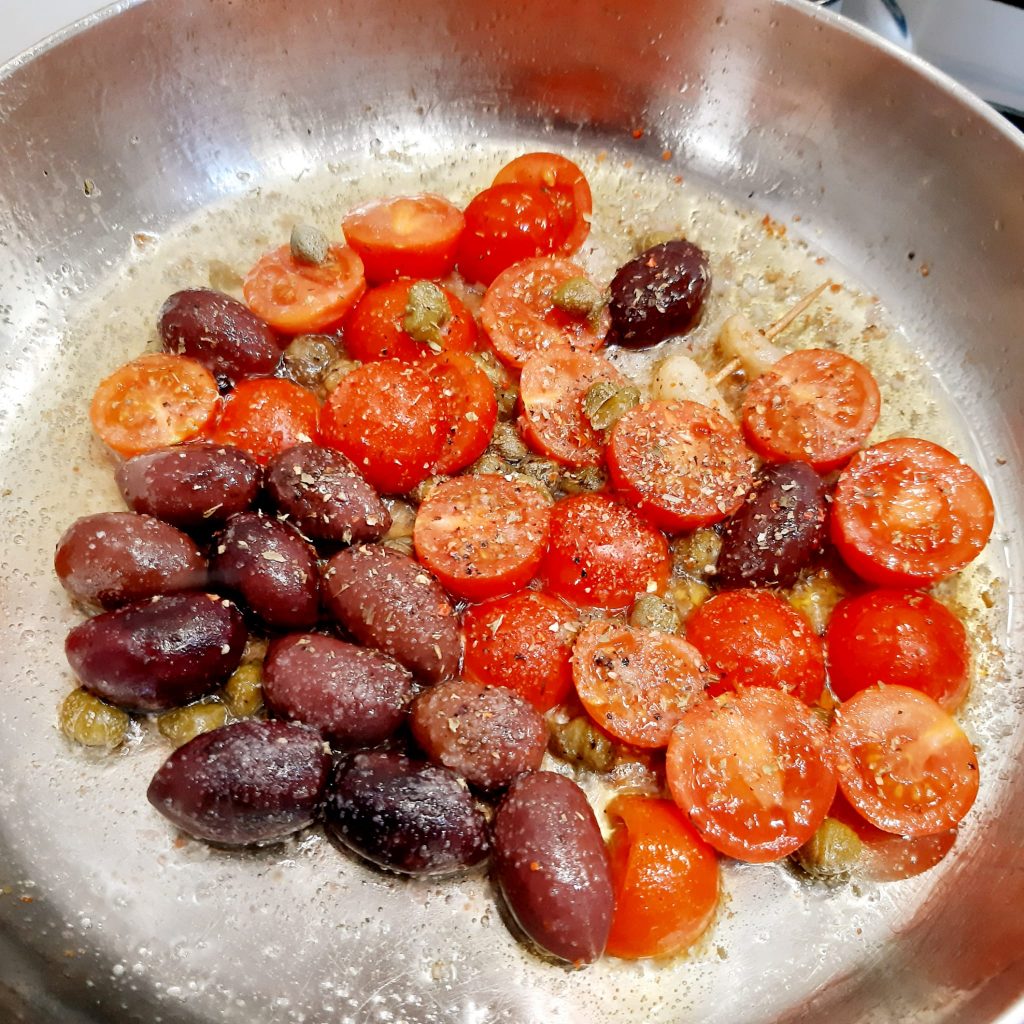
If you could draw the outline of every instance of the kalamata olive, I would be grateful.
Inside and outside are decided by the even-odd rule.
[[[369,545],[348,548],[334,555],[327,564],[323,578],[324,603],[331,615],[361,643],[389,654],[424,681],[435,682],[457,675],[461,656],[461,636],[453,607],[440,584],[410,557],[382,546]]]
[[[113,705],[132,711],[159,711],[185,704],[209,693],[226,680],[240,660],[248,637],[242,614],[232,602],[211,594],[187,593],[157,597],[95,616],[72,629],[64,645],[68,661],[86,689]]]
[[[215,586],[222,585],[242,597],[248,608],[273,629],[288,630],[309,628],[317,622],[319,611],[319,580],[315,550],[288,523],[253,512],[245,512],[232,517],[215,539],[215,552],[211,560],[210,573]]]
[[[305,534],[314,539],[340,544],[371,542],[384,537],[391,525],[391,516],[372,486],[364,480],[350,460],[340,452],[303,442],[282,452],[267,465],[267,489],[279,512],[285,515]]]
[[[147,795],[151,804],[175,825],[196,838],[223,844],[238,845],[275,841],[311,824],[320,808],[330,769],[330,758],[317,731],[300,724],[277,721],[246,721],[228,725],[201,734],[173,752],[151,780]]]
[[[518,774],[538,769],[547,745],[548,731],[543,718],[531,705],[512,691],[502,687],[487,687],[463,680],[450,680],[420,693],[412,707],[412,728],[415,738],[431,760],[455,771],[473,785],[485,790],[493,790],[508,785]]]
[[[267,707],[277,716],[300,721],[315,727],[337,744],[351,747],[376,745],[391,736],[404,722],[412,695],[412,675],[388,655],[323,635],[300,634],[289,636],[273,644],[264,665],[263,694]]]
[[[671,335],[686,332],[697,319],[711,281],[710,267],[706,254],[690,241],[675,239],[655,245],[621,267],[611,282],[611,302],[612,330],[608,338],[624,346],[640,348],[652,345]]]
[[[207,442],[156,449],[140,454],[123,462],[116,471],[116,480],[126,503],[137,512],[146,513],[189,531],[216,528],[231,516],[249,509],[259,493],[262,482],[262,468],[246,453],[235,447]]]
[[[528,937],[549,954],[574,963],[592,962],[602,954],[610,931],[614,900],[607,852],[596,818],[581,789],[568,778],[550,772],[538,772],[518,777],[500,804],[494,822],[494,862],[496,877],[510,910]]]
[[[758,474],[754,489],[737,512],[725,522],[715,578],[718,585],[729,588],[770,585],[790,586],[814,555],[820,552],[825,541],[827,513],[826,484],[806,462],[766,465]]]
[[[394,871],[411,874],[447,874],[477,863],[487,856],[490,844],[485,818],[462,781],[451,770],[387,751],[357,753],[337,765],[326,805],[326,825],[339,841],[371,862]]]
[[[208,289],[187,289],[173,294],[165,302],[160,312],[159,331],[165,351],[186,355],[203,364],[214,376],[220,385],[230,387],[247,378],[273,375],[280,360],[281,350],[274,331],[243,304],[230,296]]]
[[[131,512],[111,512],[85,516],[75,521],[58,541],[54,562],[57,576],[72,598],[85,604],[111,608],[160,594],[202,587],[206,581],[206,563],[193,541],[177,529],[152,517]]]

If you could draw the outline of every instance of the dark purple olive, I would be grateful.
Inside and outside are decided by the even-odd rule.
[[[187,289],[173,294],[165,302],[160,312],[159,331],[165,351],[186,355],[198,361],[212,373],[220,385],[230,387],[247,378],[271,376],[280,362],[281,351],[276,334],[267,324],[236,299],[222,293],[208,289]]]
[[[315,550],[288,523],[253,512],[245,512],[232,517],[215,539],[215,551],[210,564],[210,574],[215,586],[223,585],[241,597],[250,610],[272,629],[285,630],[306,629],[316,624],[319,613],[319,577]]]
[[[607,852],[596,818],[582,790],[570,779],[551,772],[537,772],[517,778],[497,809],[494,826],[494,865],[496,877],[509,909],[524,932],[542,949],[558,958],[575,963],[593,962],[603,954],[611,925],[614,900]]]
[[[667,241],[648,249],[619,269],[610,285],[612,328],[609,339],[627,347],[640,348],[652,345],[671,335],[684,333],[692,326],[698,317],[711,280],[708,258],[700,248],[688,241],[680,239]]]
[[[342,843],[376,865],[403,873],[422,875],[447,874],[483,861],[490,849],[486,820],[463,782],[448,769],[386,751],[357,753],[337,765],[326,805],[326,824],[331,833]]]
[[[249,455],[235,447],[207,442],[156,449],[140,454],[123,462],[116,471],[116,480],[126,503],[137,512],[149,514],[185,530],[206,530],[216,528],[231,516],[249,509],[258,495],[262,482],[263,470]]]
[[[507,786],[518,774],[539,768],[547,745],[548,729],[543,717],[527,702],[505,687],[487,687],[463,680],[451,680],[430,688],[417,697],[412,710],[412,730],[417,741],[431,760],[452,769],[473,785],[487,791]]]
[[[387,655],[331,637],[317,634],[298,634],[273,643],[263,669],[263,695],[268,708],[277,716],[300,721],[315,727],[337,744],[352,747],[377,745],[394,734],[405,721],[413,691],[411,674]]]
[[[340,452],[303,442],[280,453],[267,466],[267,490],[280,513],[287,516],[302,532],[313,539],[339,544],[370,542],[383,538],[391,526],[391,515],[372,486],[364,480],[350,460]]]
[[[739,510],[725,522],[715,578],[717,585],[728,588],[755,586],[790,586],[813,556],[822,551],[827,531],[827,487],[823,479],[805,462],[766,465],[757,475],[755,487]]]
[[[68,661],[85,688],[107,702],[130,711],[152,712],[183,705],[208,693],[221,685],[239,664],[248,636],[242,614],[232,602],[210,594],[186,593],[158,597],[95,616],[72,629],[64,644]]]
[[[87,605],[111,608],[160,594],[203,587],[206,582],[206,563],[192,539],[173,527],[152,517],[131,512],[110,512],[85,516],[75,521],[58,541],[54,563],[57,576],[71,597]]]
[[[203,733],[176,750],[155,774],[146,793],[151,804],[175,825],[196,838],[229,845],[263,843],[280,839],[311,824],[321,805],[330,769],[330,758],[317,731],[299,724],[275,721],[243,721]]]

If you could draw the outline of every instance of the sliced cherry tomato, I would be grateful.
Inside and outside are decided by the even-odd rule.
[[[539,257],[518,262],[496,276],[484,296],[480,311],[481,323],[498,356],[510,366],[521,367],[531,355],[551,349],[572,349],[591,351],[601,347],[611,324],[610,314],[604,308],[595,321],[556,308],[553,299],[556,289],[567,280],[587,276],[581,267],[564,259],[549,257]]]
[[[606,809],[609,819],[616,823],[609,844],[615,909],[606,952],[613,956],[631,959],[668,956],[680,953],[692,946],[711,923],[719,902],[719,875],[717,855],[688,822],[672,801],[633,795],[617,796]]]
[[[524,365],[520,381],[520,399],[523,411],[519,421],[524,438],[537,452],[571,466],[593,466],[602,463],[605,439],[603,432],[595,429],[584,413],[584,400],[590,387],[601,380],[622,386],[629,382],[608,360],[596,354],[568,349],[553,349],[530,357]]]
[[[434,469],[436,474],[454,474],[472,463],[484,453],[493,434],[497,419],[497,403],[494,388],[483,370],[472,359],[461,353],[449,352],[425,361],[423,367],[436,383],[446,412],[447,426],[442,450]]]
[[[413,536],[417,556],[452,594],[472,601],[499,596],[519,590],[534,576],[547,544],[551,505],[533,485],[495,475],[453,477],[437,485],[418,509]]]
[[[879,389],[870,371],[860,362],[833,350],[803,349],[785,355],[749,386],[743,403],[742,420],[745,435],[751,447],[766,460],[777,462],[804,461],[821,473],[843,466],[861,446],[878,420],[880,405]]]
[[[754,483],[752,456],[735,427],[717,411],[689,401],[655,401],[634,407],[614,425],[606,454],[612,481],[621,494],[660,527],[670,532],[696,529],[724,519],[738,510]]]
[[[842,473],[835,491],[831,520],[832,539],[846,563],[860,576],[883,587],[924,587],[963,568],[979,554],[989,539],[995,518],[991,494],[977,473],[947,450],[931,442],[910,438],[893,438],[858,453]]]
[[[617,738],[638,747],[657,748],[667,745],[673,728],[688,707],[702,699],[708,672],[699,651],[684,640],[672,634],[604,621],[594,621],[585,626],[577,638],[573,652],[573,679],[581,701],[594,721]]]
[[[327,260],[321,265],[306,264],[295,260],[287,244],[263,255],[247,274],[243,286],[244,299],[252,311],[280,332],[291,335],[329,331],[337,326],[362,295],[366,287],[362,262],[352,249],[336,245],[330,247]]]
[[[558,211],[563,237],[558,252],[570,256],[579,249],[589,234],[592,209],[592,197],[589,185],[583,173],[577,165],[563,156],[553,153],[537,152],[523,155],[513,160],[498,172],[492,184],[518,183],[538,188],[552,199]]]
[[[391,282],[369,290],[359,301],[346,321],[344,331],[344,347],[352,358],[364,362],[393,358],[405,361],[415,361],[429,356],[438,350],[427,343],[414,340],[403,327],[409,300],[409,291],[416,282],[408,279]],[[441,327],[437,344],[441,351],[471,352],[476,349],[477,329],[472,314],[454,294],[442,288],[451,310],[451,319]]]
[[[807,704],[814,704],[822,694],[825,677],[825,665],[821,641],[803,616],[775,594],[764,590],[742,589],[718,594],[697,608],[686,621],[686,638],[704,654],[712,673],[721,677],[721,682],[709,688],[712,695],[749,686],[774,688],[793,695]]]
[[[468,282],[489,285],[503,270],[524,259],[550,254],[556,250],[562,241],[561,219],[555,203],[539,189],[521,184],[508,183],[494,186],[477,195],[465,210],[465,228],[458,247],[457,262],[459,271]]]
[[[220,444],[232,445],[245,451],[263,465],[276,454],[299,443],[317,441],[318,435],[319,401],[311,392],[290,381],[276,378],[242,380],[226,398],[212,435],[213,440]]]
[[[880,590],[842,600],[834,610],[827,629],[825,640],[831,688],[842,702],[860,691],[879,684],[907,686],[927,694],[947,711],[953,711],[965,698],[969,685],[970,654],[965,626],[951,611],[927,594],[915,592]]]
[[[355,209],[344,218],[342,227],[347,243],[362,259],[367,280],[374,284],[404,276],[416,278],[435,279],[448,275],[454,269],[456,250],[466,223],[462,212],[442,197],[432,193],[374,201]]]
[[[145,451],[175,444],[195,438],[205,429],[217,410],[219,396],[216,382],[207,369],[195,360],[180,355],[153,353],[141,356],[122,366],[100,382],[92,400],[90,418],[93,428],[102,441],[116,453],[127,458]]]
[[[762,863],[786,857],[806,842],[825,819],[836,792],[837,776],[827,727],[811,709],[792,696],[774,689],[751,688],[706,700],[687,711],[672,735],[667,756],[667,778],[673,798],[709,843],[723,853],[743,861]]]
[[[839,781],[843,794],[860,814],[881,830],[907,836],[923,836],[951,829],[966,815],[977,795],[979,778],[977,757],[973,746],[955,720],[927,695],[904,686],[883,686],[860,691],[838,709],[832,730],[836,747]]]
[[[627,608],[639,594],[662,591],[670,576],[671,558],[665,537],[637,513],[604,494],[586,493],[565,498],[556,503],[552,513],[549,546],[543,569],[547,590],[575,604],[606,609]]]
[[[546,712],[563,701],[572,688],[570,658],[572,643],[579,626],[575,613],[560,601],[540,592],[529,590],[504,598],[469,607],[462,618],[465,639],[464,678],[486,685],[504,686],[518,693],[539,711]]]
[[[339,450],[353,461],[364,477],[381,493],[404,494],[430,475],[442,451],[447,430],[447,413],[436,382],[422,366],[391,360],[364,364],[345,376],[328,398],[321,415],[321,435],[324,444]]]

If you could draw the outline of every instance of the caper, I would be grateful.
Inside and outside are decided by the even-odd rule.
[[[295,224],[292,229],[290,240],[290,248],[293,258],[300,263],[319,266],[326,262],[329,254],[330,243],[326,235],[314,226],[306,224]]]
[[[68,695],[61,704],[58,717],[60,728],[69,739],[84,746],[112,750],[122,743],[126,737],[130,721],[127,713],[102,701],[84,689],[79,688]]]
[[[787,595],[790,604],[806,618],[817,634],[823,635],[835,607],[846,593],[833,574],[826,569],[822,569],[812,574],[798,579]]]
[[[410,557],[414,557],[414,547],[412,535],[408,536],[386,538],[382,543],[384,547]]]
[[[680,620],[684,623],[689,616],[709,598],[711,594],[710,589],[705,582],[687,577],[674,582],[670,589],[670,594]]]
[[[427,344],[435,351],[441,351],[442,327],[450,321],[452,315],[450,305],[442,289],[431,281],[417,281],[410,287],[403,322],[403,329],[413,340]]]
[[[249,718],[254,716],[263,705],[262,682],[262,664],[256,660],[242,663],[229,678],[223,687],[223,698],[228,710],[236,718]]]
[[[553,460],[538,456],[528,456],[519,463],[517,467],[518,473],[534,483],[540,484],[546,492],[553,492],[559,484],[561,475],[561,466]]]
[[[414,487],[409,493],[410,500],[418,505],[426,501],[439,484],[450,478],[443,475],[435,475],[427,478]]]
[[[490,351],[470,354],[472,358],[486,375],[494,390],[498,408],[499,419],[506,420],[514,416],[518,397],[518,390],[513,380],[507,370]]]
[[[581,317],[589,317],[606,306],[606,298],[598,288],[587,278],[582,275],[564,280],[553,292],[551,300],[555,307],[573,316]]]
[[[227,709],[223,703],[211,701],[203,701],[198,703],[179,708],[160,714],[157,718],[157,725],[160,732],[176,746],[181,746],[203,733],[211,731],[225,724],[227,716]]]
[[[262,663],[266,656],[269,646],[269,642],[266,638],[250,636],[246,643],[241,660],[242,663],[257,662]]]
[[[293,381],[313,391],[324,391],[324,376],[330,367],[340,356],[332,338],[326,335],[310,334],[296,337],[285,349],[283,355],[285,371]]]
[[[386,540],[412,536],[417,512],[415,507],[408,501],[396,498],[385,498],[384,502],[391,516],[391,526],[385,536]]]
[[[339,357],[330,363],[323,374],[322,384],[326,394],[332,392],[345,377],[359,367],[361,362]]]
[[[559,482],[560,489],[567,494],[575,494],[600,491],[604,489],[607,484],[608,478],[606,473],[602,468],[595,466],[587,466],[563,471]]]
[[[601,732],[584,716],[576,716],[566,723],[552,723],[549,745],[553,753],[565,760],[579,764],[594,772],[608,772],[614,765],[616,758],[615,746],[609,738]]]
[[[485,475],[489,474],[506,475],[511,472],[511,465],[495,452],[487,451],[469,467],[468,472],[474,475]]]
[[[585,415],[595,429],[602,430],[610,428],[627,412],[640,402],[640,390],[632,385],[621,386],[609,381],[597,381],[588,388],[584,400],[583,407]]]
[[[860,839],[851,827],[833,818],[826,818],[812,837],[792,855],[795,862],[806,873],[819,878],[840,878],[849,874],[859,860],[863,847]]]
[[[677,576],[686,576],[699,580],[703,579],[713,574],[722,545],[721,537],[711,528],[700,528],[692,533],[678,538],[672,543],[673,573]]]
[[[638,627],[657,630],[668,633],[676,633],[681,625],[681,620],[674,603],[652,594],[643,594],[636,599],[629,617],[629,624]]]
[[[652,248],[670,241],[678,240],[681,236],[678,232],[658,231],[651,231],[640,237],[636,244],[636,254],[639,255],[647,251]]]
[[[518,463],[530,454],[528,449],[515,425],[507,422],[497,422],[489,447],[510,463]]]

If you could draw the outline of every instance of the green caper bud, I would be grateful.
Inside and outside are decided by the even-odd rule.
[[[253,717],[263,705],[262,682],[262,663],[258,661],[249,661],[241,664],[229,678],[223,687],[223,699],[227,708],[234,717],[239,719]]]
[[[484,475],[488,474],[507,475],[511,470],[511,466],[498,454],[487,450],[481,457],[469,467],[468,472],[474,475]]]
[[[855,866],[862,852],[862,842],[852,828],[834,818],[826,818],[814,835],[792,855],[794,860],[803,871],[815,877],[836,879],[848,875]]]
[[[522,460],[517,467],[519,473],[533,482],[541,484],[548,492],[555,491],[560,481],[561,473],[561,466],[553,460],[539,456],[531,455]]]
[[[324,335],[310,334],[295,337],[283,351],[284,368],[290,378],[297,383],[310,390],[316,391],[322,388],[324,375],[333,362],[340,357],[332,338]]]
[[[470,356],[488,378],[494,390],[498,408],[498,417],[502,420],[510,419],[514,415],[518,398],[518,390],[510,375],[506,369],[491,352],[478,352]]]
[[[427,478],[414,487],[409,493],[410,500],[417,505],[421,504],[428,499],[430,495],[436,488],[441,483],[448,479],[448,476],[440,475],[435,475]]]
[[[294,224],[290,238],[290,248],[292,256],[297,262],[309,265],[321,265],[326,262],[329,254],[330,243],[326,235],[314,226],[306,224]]]
[[[585,415],[596,430],[602,430],[610,428],[627,412],[640,402],[640,390],[632,385],[621,386],[609,381],[597,381],[588,388],[583,405]]]
[[[385,539],[382,543],[384,547],[409,557],[414,557],[414,547],[412,535],[402,537],[390,537]]]
[[[346,376],[363,364],[359,362],[345,358],[339,358],[332,361],[325,370],[322,379],[322,385],[326,393],[331,393]]]
[[[404,537],[411,537],[413,533],[417,511],[413,504],[403,499],[393,498],[385,498],[384,502],[391,516],[391,526],[384,539],[392,539]]]
[[[563,471],[559,483],[560,489],[567,494],[575,494],[600,491],[605,488],[608,478],[604,470],[594,465]]]
[[[585,276],[578,276],[566,280],[556,287],[552,295],[552,304],[557,308],[573,316],[588,317],[605,306],[605,295]]]
[[[589,770],[602,773],[607,772],[614,766],[616,755],[615,745],[584,716],[578,716],[565,723],[552,723],[549,747],[555,755],[565,760],[581,765]]]
[[[640,237],[637,242],[636,249],[637,256],[659,245],[672,241],[678,241],[681,237],[678,232],[658,231],[651,231]]]
[[[637,598],[634,604],[629,617],[629,624],[636,627],[656,630],[668,633],[676,633],[680,629],[681,619],[678,612],[672,603],[652,594],[644,594]]]
[[[62,703],[58,715],[60,728],[69,739],[84,746],[112,750],[121,744],[126,737],[130,721],[127,713],[102,701],[81,687],[69,694]]]
[[[266,656],[269,646],[269,641],[262,637],[250,636],[246,643],[241,660],[242,664],[252,662],[262,663]]]
[[[672,544],[673,572],[675,576],[686,576],[699,580],[714,574],[722,543],[721,538],[716,531],[710,528],[701,528],[688,535],[677,538]]]
[[[452,314],[447,298],[440,287],[429,281],[417,281],[409,289],[405,314],[402,322],[404,331],[414,340],[428,345],[434,350],[439,352],[442,335],[441,328],[450,321]]]
[[[505,422],[497,422],[489,447],[510,463],[518,463],[530,454],[528,449],[515,425]]]
[[[211,731],[225,724],[228,711],[223,703],[211,701],[205,701],[172,710],[158,716],[157,725],[160,732],[176,746],[181,746],[203,733]]]

